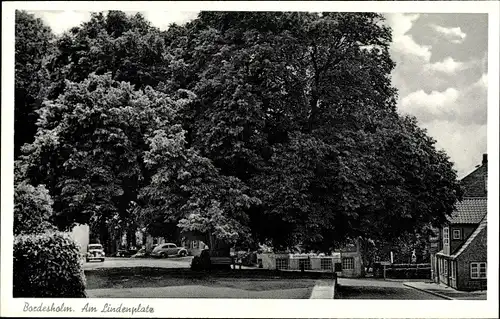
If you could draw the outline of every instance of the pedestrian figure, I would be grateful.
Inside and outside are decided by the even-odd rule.
[[[415,248],[412,253],[411,260],[412,263],[416,263],[416,258],[417,260]]]

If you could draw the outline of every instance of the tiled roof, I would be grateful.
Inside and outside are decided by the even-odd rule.
[[[461,201],[456,204],[456,210],[448,217],[448,221],[452,224],[479,224],[486,215],[487,211],[487,198],[483,197],[478,198],[465,198]]]
[[[467,240],[457,252],[450,257],[454,259],[458,257],[471,243],[480,233],[483,229],[487,227],[487,218],[486,214],[475,231],[471,234]]]

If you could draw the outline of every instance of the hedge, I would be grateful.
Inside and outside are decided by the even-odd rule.
[[[83,262],[80,256],[80,247],[68,234],[59,232],[47,232],[47,233],[32,235],[22,235],[16,236],[14,240],[13,257],[13,297],[79,298],[85,296],[85,278],[82,266]]]
[[[426,268],[431,267],[430,263],[412,264],[408,264],[408,263],[406,264],[394,264],[390,265],[390,268]]]
[[[401,279],[430,279],[431,277],[431,268],[424,268],[387,268],[386,271],[386,277],[388,278]]]
[[[192,260],[191,265],[191,269],[196,271],[205,270],[210,270],[212,265],[211,266],[211,261],[209,253],[207,250],[203,250],[199,256],[195,256]]]

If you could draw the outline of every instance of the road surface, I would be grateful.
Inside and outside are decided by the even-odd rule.
[[[337,299],[386,299],[409,300],[445,300],[441,298],[429,293],[424,292],[405,286],[400,282],[386,281],[382,279],[371,279],[369,278],[361,279],[338,278]]]
[[[189,257],[173,257],[161,259],[151,258],[125,258],[109,257],[103,262],[94,261],[88,262],[84,262],[83,269],[86,270],[102,268],[111,268],[134,267],[144,267],[167,268],[189,268],[191,263],[192,257],[188,256]]]

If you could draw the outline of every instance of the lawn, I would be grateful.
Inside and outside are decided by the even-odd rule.
[[[350,286],[338,285],[336,291],[336,299],[361,299],[390,300],[388,299],[397,300],[442,300],[442,299],[431,294],[419,291],[411,288],[397,287],[357,286]]]
[[[263,272],[257,272],[252,277],[246,272],[244,277],[241,272],[219,273],[206,274],[186,271],[166,271],[147,268],[149,269],[128,269],[86,272],[87,282],[87,292],[89,297],[99,298],[225,298],[305,299],[309,298],[317,279],[286,275],[282,276],[272,276]]]

